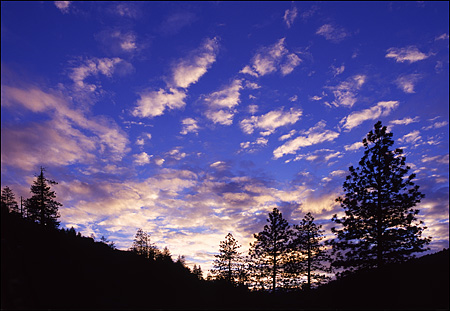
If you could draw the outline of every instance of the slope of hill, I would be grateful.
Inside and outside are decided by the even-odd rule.
[[[389,265],[378,271],[364,271],[330,283],[309,292],[271,293],[254,293],[241,288],[233,288],[224,283],[200,281],[182,265],[171,261],[152,261],[124,251],[114,250],[89,238],[73,236],[59,230],[47,230],[14,215],[2,214],[1,225],[1,309],[8,309],[177,309],[336,309],[449,309],[449,253],[448,249],[435,254],[424,256],[400,265]]]

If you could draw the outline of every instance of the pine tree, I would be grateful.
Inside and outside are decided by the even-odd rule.
[[[135,238],[131,247],[130,250],[140,256],[150,259],[154,260],[157,254],[157,250],[156,246],[151,243],[150,234],[146,233],[148,232],[143,231],[143,229],[139,228],[136,233]]]
[[[294,252],[291,256],[292,262],[292,267],[295,272],[302,274],[306,274],[307,280],[306,288],[310,290],[312,282],[320,284],[327,279],[327,276],[319,271],[330,272],[330,268],[325,263],[329,261],[329,257],[325,249],[325,246],[321,242],[324,238],[322,226],[314,223],[314,218],[311,213],[307,213],[299,224],[294,226],[293,238],[291,246]]]
[[[15,199],[15,196],[11,189],[7,186],[6,186],[2,189],[1,194],[1,203],[2,209],[4,209],[10,213],[18,213],[20,212],[18,206],[18,205]]]
[[[213,264],[212,274],[216,276],[217,279],[224,279],[229,282],[234,283],[238,281],[239,275],[239,268],[241,257],[241,253],[237,250],[241,247],[231,233],[228,233],[225,238],[225,240],[220,242],[219,249],[219,254],[214,256],[218,259],[216,259]]]
[[[195,276],[196,275],[199,280],[203,280],[203,273],[200,265],[198,266],[195,264],[194,264],[192,272]]]
[[[51,190],[50,185],[56,185],[57,182],[47,179],[44,175],[44,168],[41,167],[41,171],[31,187],[32,197],[26,200],[25,204],[27,212],[27,218],[39,223],[44,226],[56,228],[60,225],[58,219],[60,216],[58,209],[63,205],[55,200],[56,197],[55,192]]]
[[[291,230],[287,221],[282,217],[282,213],[275,207],[272,212],[269,214],[268,225],[265,225],[263,231],[254,235],[256,241],[251,245],[250,254],[258,260],[258,264],[264,269],[267,269],[268,274],[272,284],[272,291],[275,292],[277,285],[277,277],[279,277],[283,271],[284,265],[287,261],[287,257],[289,252],[289,246],[291,234]]]
[[[393,144],[392,133],[388,133],[385,126],[377,121],[374,131],[370,131],[363,141],[365,151],[358,168],[349,167],[350,173],[343,185],[344,195],[336,199],[345,211],[345,216],[339,218],[335,214],[331,220],[342,226],[338,229],[331,228],[337,237],[330,242],[333,248],[334,261],[332,266],[344,268],[348,273],[363,268],[381,267],[387,263],[401,262],[413,257],[413,253],[425,251],[424,246],[430,242],[430,238],[422,238],[421,234],[425,228],[422,221],[418,222],[416,217],[420,210],[414,208],[424,196],[413,182],[415,174],[407,175],[410,168],[404,164],[406,160],[401,149],[390,150]]]

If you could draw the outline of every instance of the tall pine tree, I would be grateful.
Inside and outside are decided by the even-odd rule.
[[[142,256],[149,259],[155,259],[158,252],[158,250],[156,246],[151,243],[150,233],[149,235],[147,232],[143,231],[143,229],[139,228],[136,233],[135,238],[131,247],[130,250],[138,255]]]
[[[223,279],[231,283],[235,283],[239,278],[239,267],[241,263],[241,253],[237,250],[241,247],[231,233],[228,233],[225,238],[225,240],[220,242],[219,249],[219,254],[215,255],[216,259],[213,264],[213,269],[211,269],[211,273],[218,279]]]
[[[418,209],[414,208],[424,196],[413,182],[415,174],[407,175],[410,168],[404,164],[406,160],[401,149],[390,150],[393,144],[392,133],[388,133],[386,128],[379,121],[363,140],[365,151],[358,168],[349,167],[350,173],[343,185],[344,195],[336,199],[344,210],[346,215],[341,218],[334,214],[332,220],[342,228],[331,228],[337,237],[329,243],[333,246],[334,259],[333,266],[343,268],[348,272],[364,268],[381,267],[387,263],[401,262],[413,257],[414,253],[425,251],[424,246],[430,242],[430,238],[421,238],[424,229],[423,222],[417,220]]]
[[[12,191],[8,186],[6,186],[2,189],[1,194],[1,207],[10,213],[20,213],[17,202],[16,202],[14,193]]]
[[[321,242],[324,238],[322,227],[314,222],[314,218],[311,213],[307,213],[298,225],[294,225],[292,247],[293,252],[291,256],[293,269],[296,272],[302,275],[306,275],[307,281],[306,288],[310,289],[312,283],[321,283],[328,279],[325,274],[319,272],[330,272],[330,268],[326,264],[329,260],[329,256],[325,250],[325,246]]]
[[[268,225],[265,225],[263,231],[254,235],[256,241],[251,245],[250,254],[258,259],[259,263],[264,262],[261,266],[267,269],[268,276],[271,280],[272,286],[272,291],[275,292],[277,285],[277,278],[280,280],[287,258],[286,258],[289,252],[289,246],[291,234],[291,230],[289,224],[283,217],[281,212],[276,207],[269,215],[269,219],[267,219]]]
[[[27,212],[27,218],[39,223],[44,226],[56,228],[60,225],[58,219],[60,216],[58,209],[63,205],[55,200],[56,196],[54,191],[51,190],[51,185],[58,184],[55,181],[47,179],[44,175],[44,168],[41,166],[41,171],[31,187],[32,197],[26,200],[25,204]]]

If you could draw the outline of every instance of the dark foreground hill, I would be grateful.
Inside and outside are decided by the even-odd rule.
[[[448,250],[422,257],[400,265],[388,266],[381,270],[361,272],[347,278],[332,282],[318,289],[307,292],[275,293],[253,293],[241,288],[234,288],[222,283],[201,281],[181,264],[170,261],[151,261],[126,251],[113,250],[106,245],[85,237],[79,237],[56,230],[46,230],[21,218],[6,214],[1,219],[1,309],[114,309],[118,310],[135,309],[295,309],[449,309],[449,261]]]

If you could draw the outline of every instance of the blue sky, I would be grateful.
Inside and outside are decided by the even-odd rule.
[[[277,206],[292,225],[310,211],[330,236],[332,214],[343,212],[333,199],[340,195],[349,165],[356,165],[363,154],[362,140],[379,119],[394,133],[395,147],[404,148],[408,164],[417,176],[415,181],[426,196],[420,204],[420,217],[428,228],[424,234],[433,237],[432,251],[448,247],[449,170],[449,28],[448,2],[61,2],[1,2],[1,186],[9,185],[17,196],[27,198],[34,174],[44,165],[48,176],[59,182],[55,188],[58,198],[64,205],[60,210],[62,227],[74,227],[84,235],[105,236],[123,250],[128,248],[138,227],[148,231],[158,247],[168,246],[174,256],[185,255],[189,265],[200,264],[204,270],[209,269],[221,240],[231,231],[246,251],[254,233],[261,231],[269,212]]]

